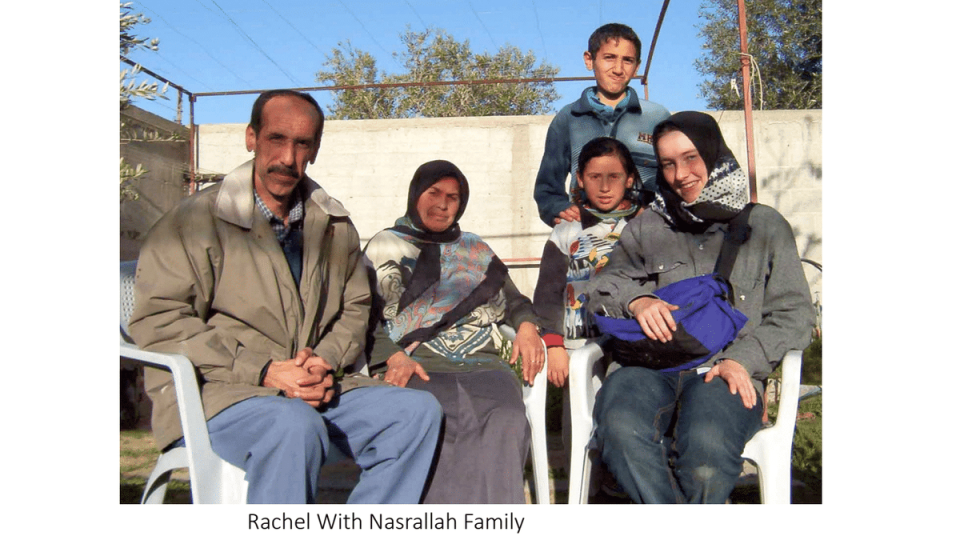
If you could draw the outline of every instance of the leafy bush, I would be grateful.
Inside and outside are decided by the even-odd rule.
[[[822,386],[822,336],[817,336],[804,351],[801,379],[801,384]]]
[[[792,462],[792,471],[793,479],[801,482],[803,486],[793,490],[793,503],[822,503],[822,480],[823,476],[822,461],[822,396],[816,396],[800,403],[799,411],[794,438]]]

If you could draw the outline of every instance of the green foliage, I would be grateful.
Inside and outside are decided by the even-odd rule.
[[[391,75],[377,68],[376,59],[367,52],[353,48],[349,41],[340,43],[326,59],[316,77],[319,82],[339,86],[495,79],[546,78],[555,76],[560,68],[542,62],[538,67],[533,52],[523,53],[515,46],[505,45],[494,54],[472,52],[468,40],[461,42],[443,30],[429,29],[423,32],[413,32],[408,28],[400,37],[406,50],[393,56],[403,63],[406,72]],[[334,103],[330,110],[332,119],[371,119],[394,118],[515,115],[543,114],[550,111],[550,104],[559,97],[552,83],[499,84],[474,85],[442,85],[340,90],[334,92]]]
[[[152,439],[152,434],[150,431],[142,429],[130,429],[128,430],[123,430],[122,433],[121,440],[126,439],[133,440],[137,440]]]
[[[135,200],[139,199],[139,195],[137,191],[130,186],[130,181],[143,177],[148,171],[144,168],[142,164],[137,164],[135,167],[128,163],[121,156],[119,166],[120,188],[120,200]]]
[[[794,491],[794,503],[822,503],[822,495],[823,462],[822,455],[823,438],[822,431],[822,395],[800,402],[799,413],[794,438],[792,460],[792,474],[794,479],[803,483],[803,489]]]
[[[816,336],[803,353],[803,363],[801,377],[801,384],[818,386],[822,385],[822,336]]]
[[[380,119],[397,117],[398,100],[401,92],[398,88],[372,88],[360,90],[340,90],[334,92],[334,104],[330,109],[330,117],[334,119]],[[334,49],[324,64],[332,71],[326,72],[322,71],[317,73],[317,80],[336,86],[375,84],[380,83],[382,75],[378,73],[375,59],[368,52],[355,50],[348,41],[338,45],[342,48]]]
[[[133,13],[132,2],[121,3],[119,16],[120,34],[120,54],[125,56],[135,49],[158,50],[159,39],[139,38],[133,33],[136,26],[140,24],[147,24],[151,21],[141,13]],[[136,77],[141,67],[137,65],[130,69],[124,69],[120,71],[119,107],[121,111],[127,107],[136,99],[154,100],[158,98],[166,99],[167,83],[161,89],[157,82],[137,81]],[[119,169],[120,191],[120,200],[136,200],[139,196],[132,186],[131,181],[141,178],[149,172],[140,164],[133,166],[127,163],[121,157]],[[121,139],[129,129],[121,120],[120,125]]]
[[[141,38],[136,36],[134,32],[136,25],[147,24],[151,21],[141,13],[133,13],[132,2],[119,3],[120,11],[119,17],[120,37],[120,54],[126,56],[132,51],[139,49],[158,51],[159,39]],[[120,110],[125,109],[135,98],[153,100],[159,97],[165,99],[166,85],[161,89],[157,82],[137,81],[136,76],[141,71],[138,64],[129,70],[125,69],[120,71]]]
[[[120,71],[120,81],[119,100],[120,110],[124,109],[128,106],[136,99],[141,99],[154,100],[158,98],[167,99],[164,94],[168,87],[168,82],[161,88],[157,82],[140,81],[136,80],[136,76],[140,73],[141,67],[138,65],[128,70],[124,69]]]
[[[793,460],[794,469],[808,476],[814,476],[819,478],[822,472],[822,396],[816,396],[800,403],[798,414],[797,428],[795,432]]]
[[[141,498],[145,489],[146,479],[141,477],[125,477],[121,474],[120,481],[120,504],[139,504]],[[165,499],[165,504],[190,504],[192,500],[189,483],[176,480],[172,480],[168,483]]]
[[[510,340],[504,339],[501,343],[498,353],[499,357],[505,362],[509,363],[512,352],[512,348],[513,344]],[[518,359],[511,367],[521,384],[523,383],[522,364],[522,360]]]
[[[133,13],[132,2],[119,3],[120,11],[120,16],[119,20],[120,32],[120,54],[125,55],[139,48],[158,51],[159,39],[140,38],[133,34],[134,28],[139,24],[147,24],[151,21],[141,13]]]
[[[753,104],[756,109],[822,109],[822,0],[749,0],[745,2],[748,34],[748,50],[755,62],[751,68]],[[738,9],[737,2],[718,0],[707,0],[701,4],[699,34],[704,40],[704,54],[695,64],[696,70],[707,78],[700,84],[700,95],[706,99],[709,109],[726,110],[743,108]]]

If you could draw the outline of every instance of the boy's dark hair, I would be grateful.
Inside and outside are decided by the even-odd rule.
[[[596,55],[603,44],[612,39],[616,40],[625,39],[631,42],[635,46],[637,58],[636,59],[639,65],[642,46],[641,41],[633,29],[628,26],[618,23],[608,23],[595,30],[591,35],[588,41],[588,51],[592,59],[596,59]]]
[[[578,159],[578,174],[581,174],[590,160],[601,156],[616,155],[623,166],[628,177],[633,177],[635,183],[640,181],[640,176],[629,150],[621,141],[611,137],[597,137],[585,144],[581,149]],[[580,204],[587,204],[584,192],[578,185],[573,188],[574,201]],[[624,199],[634,199],[631,195],[632,190],[628,189],[625,194]]]
[[[319,123],[315,135],[314,142],[318,142],[321,138],[324,121],[324,114],[317,101],[310,94],[287,89],[278,89],[264,92],[259,95],[253,106],[249,125],[253,130],[255,134],[259,134],[262,124],[263,109],[265,105],[270,99],[280,96],[291,96],[300,98],[307,102],[315,108],[319,116]]]

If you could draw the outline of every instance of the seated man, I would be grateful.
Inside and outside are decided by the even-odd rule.
[[[246,471],[249,503],[311,503],[317,493],[320,469],[333,444],[353,457],[364,472],[348,503],[418,503],[437,445],[441,415],[439,404],[429,393],[389,386],[352,371],[364,343],[371,298],[356,231],[345,209],[305,174],[306,166],[317,158],[324,116],[312,96],[285,90],[265,92],[256,100],[246,135],[246,147],[255,157],[231,172],[220,185],[185,199],[153,226],[139,255],[136,284],[136,307],[130,323],[131,337],[143,349],[183,354],[196,365],[213,449],[220,457]],[[153,434],[160,449],[183,444],[171,377],[165,371],[147,369],[146,387],[153,404]]]

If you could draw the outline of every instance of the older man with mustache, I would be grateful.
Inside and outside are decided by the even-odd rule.
[[[317,494],[320,468],[333,446],[352,455],[364,472],[348,503],[418,503],[436,448],[441,416],[440,406],[430,393],[390,386],[356,372],[355,361],[364,346],[372,298],[361,256],[358,234],[345,209],[304,173],[317,157],[324,117],[315,100],[307,94],[282,90],[263,93],[256,101],[246,133],[246,147],[255,157],[229,174],[220,185],[187,198],[154,225],[140,253],[137,270],[135,311],[130,322],[131,336],[144,349],[184,354],[196,365],[201,384],[203,404],[214,452],[246,472],[249,503],[311,503]],[[161,449],[184,444],[171,379],[165,371],[147,369],[146,387],[153,404],[153,436]]]

